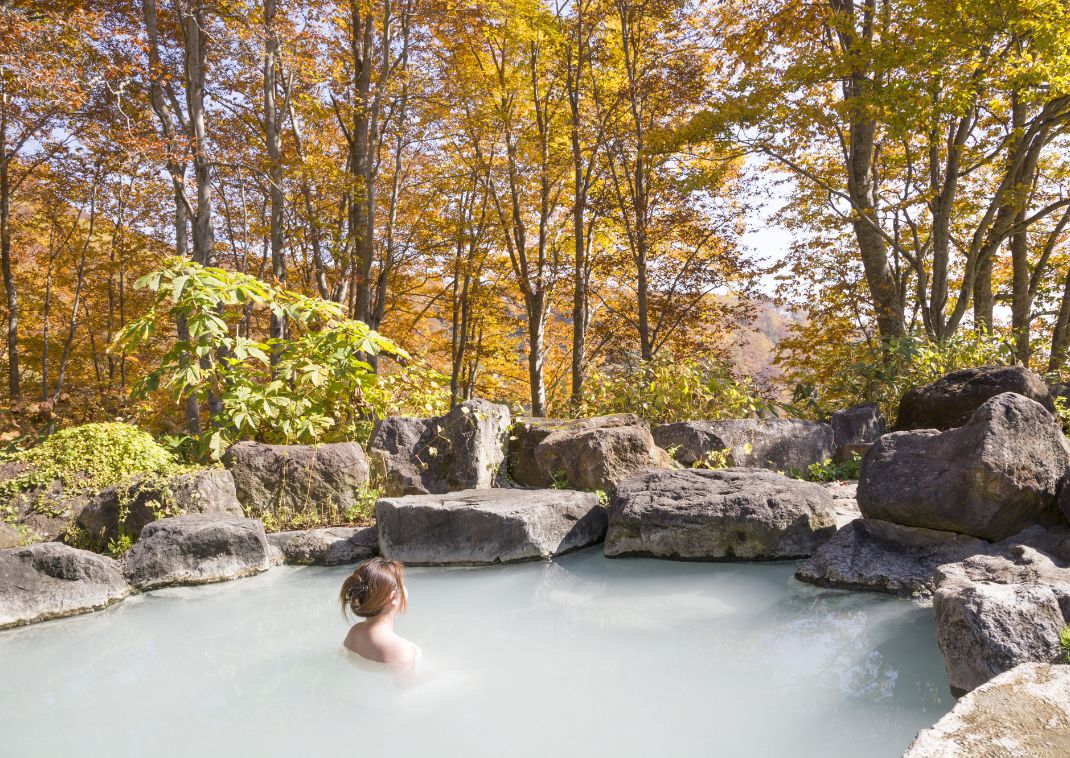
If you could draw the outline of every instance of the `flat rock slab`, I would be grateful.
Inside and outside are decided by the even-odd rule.
[[[836,535],[816,549],[813,555],[798,568],[796,579],[819,586],[847,590],[882,592],[899,596],[929,599],[934,589],[934,572],[939,565],[964,559],[990,549],[991,545],[983,540],[956,533],[903,526],[880,520],[859,518],[840,528]]]
[[[131,590],[114,560],[91,552],[76,549],[60,543],[52,542],[25,547],[0,550],[0,629],[12,627],[79,614],[103,608],[125,598]]]
[[[335,527],[274,533],[268,535],[269,542],[281,551],[284,564],[333,566],[355,563],[378,554],[378,536],[375,526],[362,527]]]
[[[172,585],[194,585],[230,580],[258,573],[270,567],[269,545],[261,522],[256,519],[239,518],[197,514],[162,519],[145,526],[138,540],[123,558],[123,573],[129,583],[141,591]]]
[[[791,479],[770,471],[758,469],[645,471],[621,483],[611,505],[605,548],[606,556],[640,555],[683,560],[779,560],[807,557],[837,529],[835,507],[828,489],[818,484]]]
[[[1027,662],[1002,674],[960,699],[952,710],[933,726],[920,732],[905,753],[903,758],[1063,758],[1070,754],[1070,666],[1057,666]]]
[[[376,510],[380,552],[384,557],[415,565],[483,565],[546,558],[597,543],[605,537],[606,513],[594,493],[565,490],[490,489],[486,490],[468,490],[442,495],[405,496],[378,500]]]

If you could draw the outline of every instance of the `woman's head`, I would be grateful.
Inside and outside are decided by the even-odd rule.
[[[340,599],[344,613],[348,610],[359,616],[367,618],[379,616],[392,611],[404,612],[407,598],[404,583],[404,567],[400,562],[387,560],[381,557],[375,557],[362,562],[343,584],[340,594]]]

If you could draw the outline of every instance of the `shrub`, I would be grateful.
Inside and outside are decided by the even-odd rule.
[[[173,475],[186,469],[146,432],[131,425],[116,422],[88,424],[59,431],[44,440],[41,444],[23,451],[3,456],[4,460],[28,463],[27,471],[1,484],[0,493],[10,496],[17,492],[47,485],[58,478],[66,488],[96,490],[122,483],[142,474]]]
[[[119,334],[113,348],[131,351],[163,332],[185,334],[162,355],[159,365],[134,386],[133,397],[143,397],[160,388],[169,389],[177,402],[192,397],[212,408],[204,434],[171,440],[175,448],[191,456],[218,459],[229,444],[242,438],[279,443],[303,443],[355,439],[367,433],[375,416],[382,411],[388,393],[377,390],[378,377],[370,362],[382,354],[404,361],[410,358],[402,349],[361,322],[346,318],[338,304],[279,289],[244,274],[199,265],[186,259],[171,258],[165,268],[140,279],[135,286],[154,292],[154,304],[145,315],[128,324]],[[241,327],[258,310],[287,321],[292,335],[288,339],[257,341],[241,335]]]
[[[690,359],[679,359],[664,351],[653,360],[633,368],[617,369],[604,367],[590,371],[585,387],[585,402],[578,415],[593,416],[617,413],[633,413],[654,424],[697,419],[723,419],[746,418],[771,410],[771,405],[750,381],[737,376],[723,363]]]
[[[803,418],[826,418],[833,411],[864,402],[877,402],[886,418],[894,419],[902,396],[912,388],[930,383],[957,369],[987,365],[1004,365],[1011,361],[1010,345],[1001,337],[962,330],[944,343],[937,343],[923,335],[910,335],[883,345],[875,341],[812,341],[811,335],[801,332],[782,342],[776,363],[785,369],[784,381],[792,387],[792,400],[788,408],[793,414]]]

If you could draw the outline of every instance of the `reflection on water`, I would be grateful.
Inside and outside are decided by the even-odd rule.
[[[795,564],[708,564],[606,559],[593,549],[552,562],[483,569],[411,569],[410,610],[398,630],[423,648],[426,665],[418,687],[398,690],[387,676],[348,664],[340,644],[347,628],[334,598],[347,569],[277,569],[259,577],[208,587],[165,590],[142,596],[100,613],[0,634],[0,754],[47,756],[235,756],[387,754],[391,756],[679,755],[684,756],[890,756],[900,754],[917,730],[938,720],[952,705],[929,610],[899,599],[815,589],[791,579]]]

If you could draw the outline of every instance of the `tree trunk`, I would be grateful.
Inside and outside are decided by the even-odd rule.
[[[992,281],[993,261],[991,256],[985,256],[984,260],[978,265],[973,291],[973,306],[975,327],[986,334],[991,335],[993,330],[994,322],[994,297],[992,287]]]
[[[280,287],[286,288],[286,261],[283,246],[284,195],[283,190],[281,128],[281,113],[276,104],[276,76],[278,64],[279,44],[278,34],[274,27],[276,15],[276,0],[264,0],[265,49],[263,75],[264,97],[264,126],[269,164],[270,235],[272,274],[275,281]],[[287,325],[285,317],[271,313],[269,335],[273,339],[282,340],[287,337]],[[272,363],[277,362],[280,353],[277,346],[271,353]]]
[[[11,259],[10,200],[11,191],[9,170],[11,156],[8,151],[7,134],[8,93],[6,76],[0,66],[0,267],[2,271],[5,289],[7,310],[7,334],[8,380],[9,400],[14,401],[19,399],[20,391],[18,352],[18,301],[16,287],[12,272]]]

